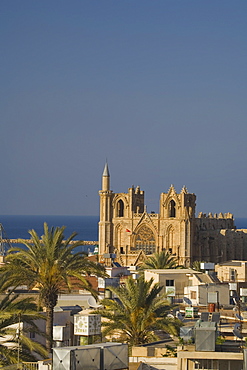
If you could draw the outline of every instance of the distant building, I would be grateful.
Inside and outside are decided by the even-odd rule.
[[[163,287],[163,292],[167,294],[169,297],[173,297],[179,299],[183,299],[184,295],[184,290],[189,284],[189,280],[191,276],[196,275],[205,275],[201,272],[198,272],[188,268],[189,269],[149,269],[144,271],[145,276],[145,280],[153,279],[154,283],[158,283],[159,285]],[[211,282],[213,280],[207,280]]]
[[[240,370],[244,369],[244,355],[239,349],[237,354],[235,347],[233,352],[229,352],[234,349],[230,345],[227,353],[227,349],[224,350],[224,353],[220,351],[215,351],[211,352],[207,351],[195,351],[191,345],[191,350],[188,345],[187,348],[183,350],[178,350],[177,361],[177,370],[193,370],[200,369],[233,370]]]
[[[151,279],[151,278],[163,288],[168,297],[172,297],[178,301],[183,301],[183,297],[187,297],[191,302],[192,305],[197,306],[207,306],[210,302],[210,296],[215,296],[215,304],[225,305],[229,305],[229,285],[221,283],[220,282],[215,275],[196,271],[192,269],[152,269],[144,271],[146,281]]]
[[[146,256],[165,249],[177,258],[179,263],[189,267],[194,260],[218,263],[233,259],[244,260],[247,256],[247,230],[237,230],[234,224],[233,214],[229,213],[216,215],[200,213],[196,218],[196,195],[188,192],[185,185],[178,194],[172,184],[167,193],[161,193],[159,213],[148,213],[145,206],[144,193],[139,186],[129,188],[127,193],[114,193],[110,188],[110,176],[108,167],[106,163],[102,177],[102,190],[99,191],[100,201],[99,244],[99,254],[102,261],[104,261],[104,255],[114,254],[114,258],[123,265],[136,265]]]
[[[225,283],[229,283],[230,297],[230,303],[234,304],[234,300],[233,298],[237,296],[240,297],[241,301],[247,303],[247,261],[232,260],[224,262],[215,265],[215,271],[219,280]]]
[[[216,265],[215,266],[215,270],[220,281],[225,282],[246,282],[247,280],[247,261],[246,261],[230,260],[232,261],[228,261],[220,263]]]
[[[184,296],[190,299],[192,305],[197,306],[207,306],[211,303],[214,303],[217,308],[220,306],[226,306],[230,304],[230,299],[229,284],[225,283],[222,283],[212,274],[201,273],[201,274],[192,273],[189,277],[188,285],[184,289]]]

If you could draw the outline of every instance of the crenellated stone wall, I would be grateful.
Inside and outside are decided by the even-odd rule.
[[[99,245],[99,253],[104,260],[104,254],[116,253],[119,263],[127,265],[136,265],[146,256],[165,249],[177,258],[179,263],[189,267],[194,260],[213,262],[217,263],[231,259],[247,259],[247,230],[236,230],[233,215],[229,213],[207,214],[200,212],[197,218],[195,214],[196,206],[196,194],[188,192],[185,185],[178,194],[172,184],[167,193],[161,193],[159,213],[148,213],[145,206],[144,192],[138,186],[129,188],[127,193],[115,193],[110,190],[110,180],[108,175],[107,179],[103,178],[102,182],[104,189],[99,192],[100,200]],[[105,171],[103,177],[107,177]]]

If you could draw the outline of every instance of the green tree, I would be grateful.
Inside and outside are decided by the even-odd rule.
[[[201,261],[196,260],[196,261],[193,262],[191,268],[194,270],[199,271],[203,271],[201,268]]]
[[[51,352],[53,337],[53,322],[54,308],[57,304],[58,296],[65,288],[71,290],[71,278],[76,277],[80,282],[80,287],[89,291],[96,297],[97,293],[93,288],[86,278],[86,275],[93,274],[100,276],[105,276],[104,267],[97,264],[89,260],[84,252],[75,252],[74,249],[83,244],[83,240],[71,243],[77,234],[73,232],[70,237],[65,240],[64,235],[65,226],[49,229],[47,223],[44,223],[44,233],[40,238],[34,229],[29,232],[31,241],[21,240],[26,248],[16,247],[11,248],[6,257],[6,264],[1,268],[8,277],[9,284],[16,285],[27,285],[29,289],[38,288],[41,303],[45,308],[47,318],[46,325],[46,336],[47,334],[46,346],[47,350]]]
[[[160,251],[162,252],[156,253],[150,256],[140,265],[140,269],[142,270],[147,269],[173,269],[182,268],[182,266],[178,264],[178,262],[177,258],[173,256],[165,250]]]
[[[34,322],[37,319],[45,319],[44,315],[38,313],[36,304],[29,298],[22,299],[17,295],[10,292],[0,299],[0,335],[1,339],[0,344],[0,366],[4,366],[16,363],[20,361],[37,361],[35,354],[39,354],[44,358],[48,357],[48,353],[42,345],[31,340],[28,336],[29,332],[41,334]]]
[[[155,331],[160,330],[165,331],[171,334],[178,335],[178,331],[181,325],[180,321],[176,319],[168,317],[167,316],[171,309],[171,306],[168,302],[165,295],[160,293],[162,289],[158,284],[153,284],[153,278],[146,282],[142,274],[136,281],[131,276],[127,279],[125,284],[119,287],[111,287],[109,288],[115,295],[117,299],[102,299],[101,304],[104,308],[96,310],[95,313],[100,313],[102,317],[106,319],[101,323],[104,327],[103,331],[103,335],[120,335],[120,340],[128,342],[131,345],[136,345],[148,343],[160,339]]]

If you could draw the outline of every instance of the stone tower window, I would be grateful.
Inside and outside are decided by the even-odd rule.
[[[176,204],[174,200],[171,200],[169,204],[169,217],[176,217]]]
[[[145,254],[151,254],[155,253],[156,249],[155,241],[155,237],[152,230],[148,227],[146,226],[142,226],[139,230],[136,235],[135,242],[135,247],[131,249],[133,250],[131,251],[138,251],[143,250]]]
[[[120,199],[117,204],[117,217],[124,217],[124,204],[122,200]]]
[[[168,250],[170,254],[175,254],[176,251],[174,240],[175,231],[173,227],[171,227],[168,229],[167,236],[167,250]]]

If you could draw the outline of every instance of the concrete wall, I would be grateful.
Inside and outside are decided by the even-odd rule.
[[[239,370],[243,370],[243,353],[219,352],[202,352],[186,349],[188,350],[178,350],[177,365],[177,370],[192,370],[197,369],[196,361],[205,361],[205,365],[206,365],[205,369]]]
[[[213,302],[208,302],[208,293],[213,292],[218,292],[218,303],[221,305],[228,305],[229,303],[229,286],[226,284],[213,284],[211,285],[202,285],[192,286],[186,287],[184,291],[184,295],[190,299],[192,303],[192,305],[198,305],[207,306],[208,304]],[[194,300],[192,292],[196,292],[196,297]]]
[[[159,283],[161,286],[166,287],[166,280],[174,280],[175,288],[175,296],[181,299],[184,295],[184,289],[189,283],[189,279],[190,275],[196,273],[194,274],[198,273],[191,269],[164,269],[162,270],[145,270],[145,279],[148,280],[152,278],[154,279],[154,283]]]

